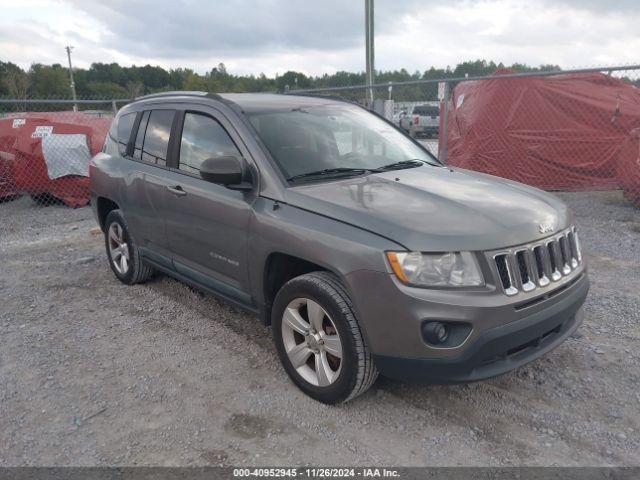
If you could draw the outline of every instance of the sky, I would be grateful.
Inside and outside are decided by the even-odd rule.
[[[159,65],[166,68],[186,67],[203,74],[222,61],[231,73],[277,75],[291,69],[315,76],[341,70],[364,71],[364,0],[0,0],[0,60],[14,62],[27,69],[31,63],[66,63],[65,45],[72,45],[74,66],[87,67],[93,62],[117,62],[123,65]],[[376,69],[389,70],[404,68],[411,72],[434,67],[454,66],[463,60],[483,59],[506,63],[557,64],[564,68],[640,63],[640,0],[375,0],[375,33]]]

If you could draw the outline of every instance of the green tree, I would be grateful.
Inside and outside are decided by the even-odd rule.
[[[118,98],[128,98],[128,93],[127,89],[113,82],[90,82],[87,86],[88,91],[91,96],[99,98],[111,99]]]
[[[39,64],[33,64],[29,71],[29,75],[31,83],[30,95],[35,98],[45,98],[49,97],[62,98],[68,98],[71,96],[70,83],[68,71],[59,64],[54,64],[50,66]]]
[[[161,67],[157,66],[146,65],[139,69],[140,80],[149,90],[160,90],[169,86],[170,77],[168,72]]]
[[[313,84],[312,79],[308,77],[304,74],[300,72],[292,71],[288,71],[284,74],[276,78],[276,86],[279,91],[284,91],[287,85],[291,90],[300,89],[312,88]]]
[[[168,70],[153,65],[123,67],[116,63],[106,63],[94,62],[88,69],[76,68],[74,74],[78,96],[97,96],[134,98],[148,92],[171,90],[202,90],[214,92],[247,92],[284,91],[287,84],[291,90],[321,87],[356,86],[365,84],[365,72],[350,72],[344,71],[313,77],[294,71],[289,71],[272,79],[264,75],[235,75],[229,72],[225,64],[221,62],[203,75],[185,67]],[[26,87],[31,97],[54,97],[69,98],[71,93],[67,68],[59,64],[49,65],[35,64],[25,73],[15,64],[0,61],[0,95],[20,96]],[[405,69],[376,72],[376,83],[402,82],[418,80],[435,80],[445,78],[460,78],[490,75],[499,69],[510,69],[518,72],[559,70],[558,65],[542,65],[534,67],[521,63],[515,63],[510,66],[481,59],[462,62],[454,67],[438,68],[431,67],[423,72],[409,72]],[[399,101],[408,100],[435,100],[437,96],[437,82],[393,87],[393,98]],[[364,97],[363,88],[335,93],[343,98],[359,101]],[[377,97],[387,97],[386,86],[376,89]]]
[[[169,85],[171,89],[176,90],[180,90],[184,89],[184,84],[186,80],[189,75],[193,75],[193,70],[189,69],[181,68],[176,69],[169,70]]]
[[[117,63],[104,64],[106,63],[92,63],[87,73],[87,81],[90,82],[106,83],[108,82],[124,86],[127,80],[126,70]]]
[[[129,81],[126,85],[126,92],[127,98],[133,99],[140,96],[144,93],[144,84],[139,81]]]
[[[31,81],[28,75],[18,66],[10,62],[0,62],[0,95],[18,99],[22,99],[26,98]]]
[[[194,73],[190,73],[187,77],[184,82],[183,89],[189,91],[208,91],[207,80],[201,76]]]

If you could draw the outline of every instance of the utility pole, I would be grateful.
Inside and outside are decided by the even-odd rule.
[[[368,86],[367,93],[367,102],[370,108],[373,108],[374,96],[374,92],[372,86],[374,83],[375,61],[374,46],[374,0],[365,0],[365,18],[366,64],[366,82]]]
[[[73,99],[74,103],[73,107],[73,111],[77,111],[78,109],[76,92],[71,59],[71,50],[74,48],[71,46],[66,46],[65,48],[67,52],[69,68],[70,84]]]

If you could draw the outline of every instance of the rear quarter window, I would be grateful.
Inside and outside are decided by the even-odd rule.
[[[125,155],[126,153],[127,145],[130,139],[132,130],[136,115],[136,112],[123,115],[118,119],[117,124],[117,136],[118,148],[121,155]]]

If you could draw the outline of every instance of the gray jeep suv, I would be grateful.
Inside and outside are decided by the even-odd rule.
[[[311,397],[326,403],[343,402],[365,392],[379,375],[440,383],[473,381],[496,376],[538,358],[564,341],[580,325],[589,284],[577,234],[566,206],[551,194],[499,178],[444,166],[425,149],[391,123],[353,104],[330,99],[272,94],[211,94],[196,92],[174,92],[146,96],[120,110],[111,127],[102,152],[91,161],[92,208],[105,235],[106,250],[114,275],[125,284],[144,282],[157,270],[258,314],[272,328],[277,351],[291,380]]]

